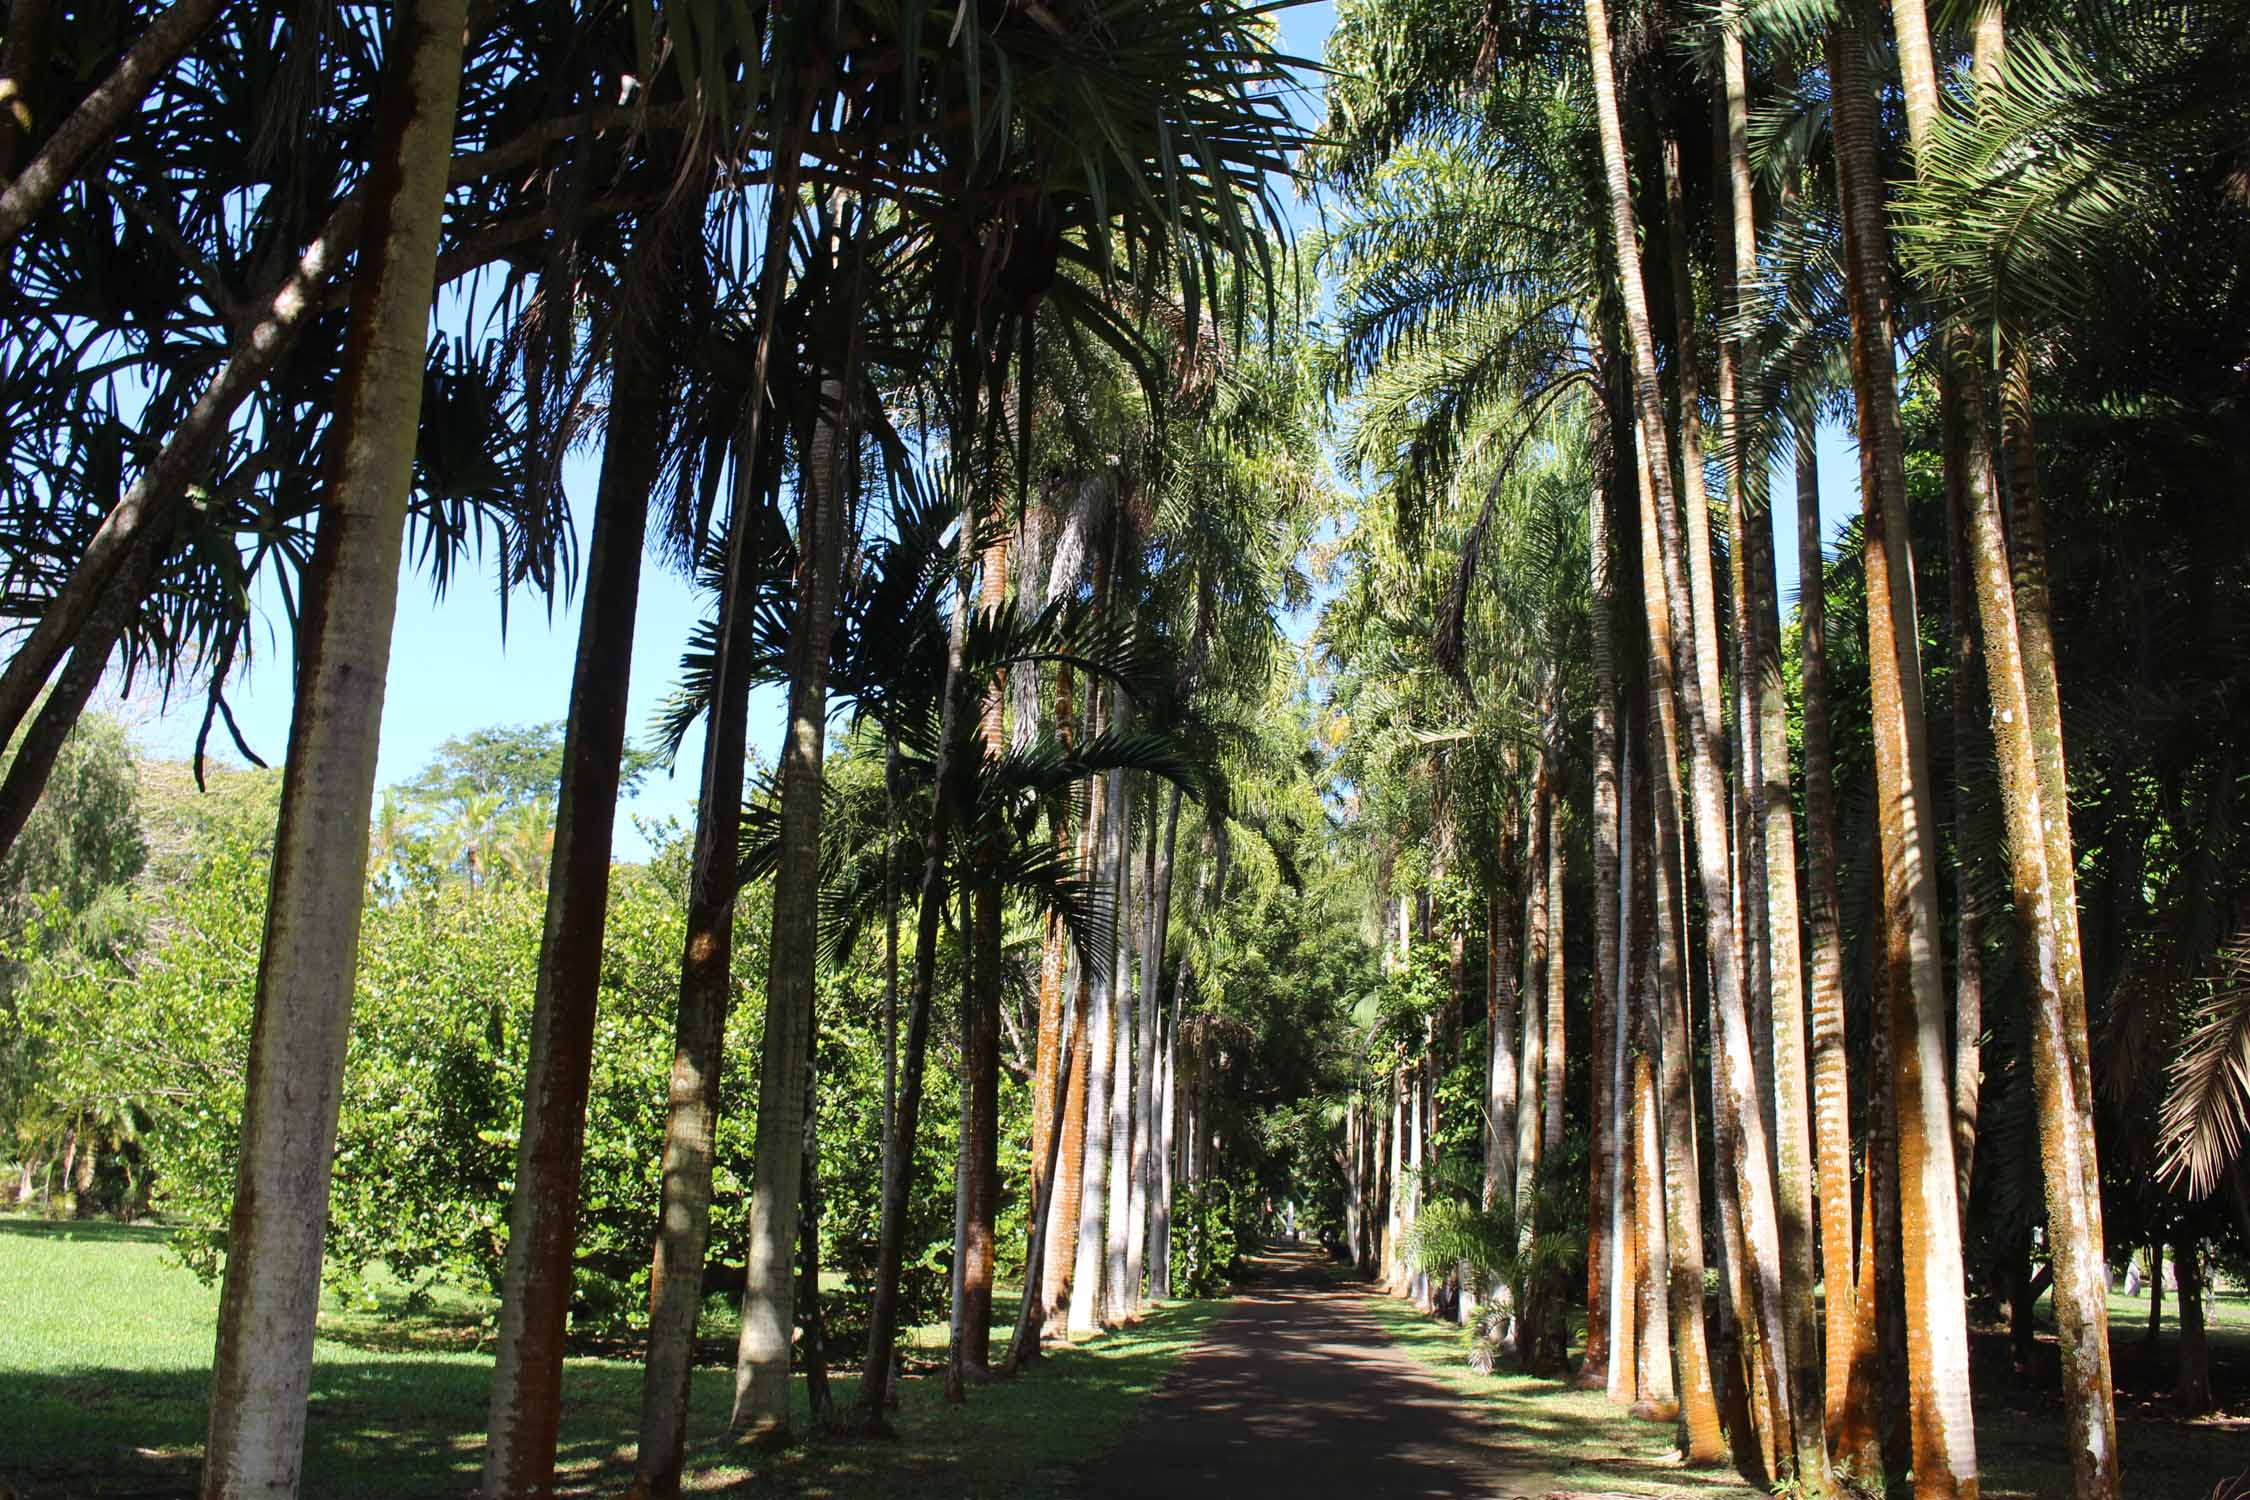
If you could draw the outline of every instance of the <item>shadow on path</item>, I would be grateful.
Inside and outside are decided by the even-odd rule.
[[[1394,1343],[1363,1307],[1361,1290],[1344,1281],[1317,1251],[1276,1250],[1256,1259],[1234,1305],[1175,1368],[1115,1450],[1086,1466],[1075,1492],[1086,1496],[1166,1500],[1248,1500],[1252,1497],[1476,1497],[1481,1500],[1544,1496],[1553,1486],[1537,1457],[1502,1441],[1504,1434],[1462,1407],[1460,1398]]]

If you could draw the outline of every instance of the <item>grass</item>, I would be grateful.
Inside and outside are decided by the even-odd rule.
[[[2162,1330],[2154,1346],[2143,1343],[2148,1313],[2146,1298],[2109,1297],[2121,1454],[2129,1495],[2202,1500],[2221,1482],[2250,1468],[2250,1294],[2206,1292],[2205,1306],[2214,1388],[2220,1411],[2188,1418],[2175,1411],[2170,1395],[2177,1370],[2176,1296],[2167,1293]],[[1512,1374],[1478,1375],[1466,1365],[1467,1341],[1461,1329],[1425,1316],[1408,1304],[1377,1295],[1368,1304],[1400,1346],[1425,1362],[1494,1421],[1529,1433],[1567,1493],[1582,1488],[1603,1495],[1753,1496],[1757,1492],[1725,1475],[1675,1470],[1664,1476],[1658,1452],[1671,1447],[1671,1430],[1635,1422],[1598,1391],[1582,1391],[1548,1378]],[[2059,1399],[2059,1370],[2051,1330],[2042,1337],[2042,1361],[2029,1376],[2018,1376],[2007,1355],[2005,1332],[1978,1333],[1975,1370],[1977,1434],[1984,1500],[2046,1500],[2071,1493],[2071,1477]]]
[[[1726,1473],[1678,1467],[1671,1427],[1635,1420],[1598,1390],[1580,1390],[1547,1377],[1500,1372],[1481,1376],[1467,1365],[1468,1339],[1464,1330],[1424,1315],[1410,1304],[1374,1292],[1365,1304],[1398,1346],[1424,1363],[1482,1414],[1524,1442],[1550,1470],[1561,1494],[1608,1497],[1655,1496],[1700,1500],[1748,1500],[1759,1493]]]
[[[166,1257],[162,1229],[0,1218],[0,1492],[30,1499],[191,1494],[204,1430],[216,1292]],[[820,1440],[775,1454],[748,1454],[709,1436],[690,1451],[689,1492],[871,1499],[875,1497],[1067,1495],[1073,1466],[1114,1446],[1134,1411],[1224,1303],[1170,1303],[1113,1335],[1050,1353],[1030,1374],[973,1391],[964,1407],[947,1406],[934,1375],[903,1380],[894,1441]],[[338,1500],[467,1495],[474,1489],[484,1436],[491,1358],[481,1325],[447,1309],[411,1316],[324,1308],[315,1358],[302,1493]],[[628,1360],[572,1359],[566,1371],[559,1494],[621,1492],[637,1421],[641,1370]],[[730,1369],[697,1369],[691,1433],[722,1434],[731,1396]],[[916,1346],[942,1349],[943,1328],[915,1330]],[[839,1407],[855,1398],[856,1379],[835,1380]]]

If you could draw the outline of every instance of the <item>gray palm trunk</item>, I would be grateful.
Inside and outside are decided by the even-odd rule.
[[[1150,1204],[1149,1297],[1156,1301],[1172,1298],[1172,1211],[1177,1111],[1177,1073],[1181,996],[1186,977],[1184,972],[1175,986],[1171,1015],[1161,1037],[1158,1125],[1153,1164],[1154,1188]]]
[[[1121,1322],[1131,1314],[1137,1289],[1128,1280],[1128,1245],[1131,1217],[1131,1183],[1135,1128],[1134,994],[1126,925],[1133,908],[1131,866],[1133,823],[1131,812],[1133,778],[1128,774],[1122,782],[1117,823],[1119,941],[1117,958],[1111,969],[1111,1027],[1113,1036],[1106,1162],[1107,1183],[1101,1318],[1106,1325]],[[1117,716],[1122,723],[1125,711],[1120,703]]]
[[[845,383],[833,377],[822,382],[812,441],[808,446],[799,545],[804,561],[791,646],[789,712],[780,765],[779,847],[776,864],[743,1310],[739,1330],[731,1430],[738,1439],[777,1439],[788,1435],[790,1350],[795,1319],[793,1259],[803,1188],[804,1142],[811,1124],[804,1114],[818,956],[818,896],[828,675],[845,527],[843,458],[850,445]]]
[[[333,1150],[354,989],[379,733],[425,367],[426,334],[463,59],[465,0],[415,0],[399,9],[386,46],[390,61],[374,123],[366,250],[355,286],[319,527],[298,630],[296,692],[255,1000],[227,1263],[219,1314],[202,1485],[204,1500],[264,1500],[298,1493]]]
[[[621,762],[625,744],[631,655],[650,490],[660,463],[665,427],[663,402],[670,327],[631,303],[617,334],[609,420],[596,499],[573,677],[531,1024],[482,1484],[487,1500],[545,1494],[553,1485],[565,1337],[568,1327],[585,1123]],[[648,264],[663,227],[652,214],[642,222],[637,263]],[[652,312],[679,305],[669,296],[645,303]]]
[[[1160,984],[1170,911],[1174,862],[1183,792],[1176,784],[1169,789],[1161,827],[1152,839],[1152,869],[1146,896],[1148,922],[1143,944],[1135,1116],[1139,1124],[1135,1141],[1126,1278],[1136,1307],[1140,1302],[1143,1279],[1153,1256],[1153,1230],[1161,1136],[1160,1120],[1162,1057],[1160,1051]]]
[[[1096,966],[1091,975],[1091,1012],[1086,1035],[1090,1046],[1085,1099],[1078,1230],[1067,1327],[1071,1333],[1092,1332],[1102,1321],[1106,1246],[1104,1231],[1109,1165],[1114,1068],[1117,1045],[1116,1000],[1121,988],[1117,972],[1126,957],[1122,942],[1112,942],[1106,966]],[[1101,853],[1098,879],[1112,891],[1121,923],[1127,878],[1118,824],[1130,824],[1129,789],[1124,771],[1109,771],[1104,823],[1097,835]]]

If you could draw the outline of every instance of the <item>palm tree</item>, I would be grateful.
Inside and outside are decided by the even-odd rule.
[[[415,0],[395,18],[390,44],[399,62],[378,111],[367,243],[351,316],[354,331],[338,401],[327,496],[301,627],[298,682],[254,1016],[236,1192],[220,1313],[202,1491],[207,1500],[294,1494],[302,1450],[328,1190],[327,1161],[335,1133],[352,996],[380,718],[424,371],[425,327],[432,290],[467,22],[463,0]]]
[[[1870,674],[1874,717],[1887,987],[1891,1001],[1900,1219],[1903,1240],[1909,1364],[1917,1397],[1913,1409],[1914,1466],[1918,1495],[1975,1494],[1977,1467],[1969,1387],[1962,1263],[1936,912],[1934,833],[1903,457],[1889,311],[1884,302],[1888,238],[1862,29],[1846,4],[1832,33],[1833,118],[1846,228],[1846,282],[1852,317],[1852,367],[1862,440],[1873,482],[1864,488]]]
[[[2121,1492],[2107,1325],[2108,1282],[2091,1111],[2092,1084],[2085,1040],[2084,988],[2076,934],[2076,893],[2038,509],[2036,460],[2028,453],[2028,389],[2012,389],[2008,403],[2020,414],[2008,424],[2022,457],[2009,476],[2019,496],[2015,546],[2021,560],[2013,576],[1972,333],[1956,315],[1947,346],[1965,435],[1967,519],[2008,842],[2015,906],[2033,981],[2033,1059],[2055,1284],[2054,1298],[2072,1431],[2074,1486],[2080,1500],[2107,1500]],[[1928,25],[1921,0],[1894,0],[1893,17],[1916,163],[1935,147],[1941,123]],[[1976,74],[1979,94],[1987,100],[1998,87],[2004,36],[1999,0],[1987,0],[1978,10]]]

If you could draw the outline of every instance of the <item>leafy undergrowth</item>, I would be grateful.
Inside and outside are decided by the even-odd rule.
[[[28,1499],[191,1493],[203,1432],[217,1293],[166,1256],[162,1229],[0,1218],[0,1493],[12,1486]],[[1225,1305],[1215,1301],[1164,1305],[1124,1331],[1048,1354],[1026,1377],[973,1390],[965,1406],[948,1407],[934,1375],[903,1380],[894,1441],[818,1440],[781,1453],[748,1455],[714,1438],[691,1449],[689,1492],[820,1497],[1067,1495],[1072,1466],[1113,1446],[1136,1406]],[[491,1361],[480,1321],[444,1304],[410,1316],[333,1308],[324,1312],[313,1380],[303,1492],[330,1500],[472,1493],[484,1438]],[[572,1359],[566,1374],[559,1494],[620,1493],[629,1467],[640,1396],[640,1367],[624,1360]],[[722,1434],[731,1397],[731,1369],[698,1368],[692,1432]],[[917,1347],[943,1348],[943,1329],[915,1330]],[[856,1379],[838,1378],[835,1399],[845,1409],[856,1395]]]

